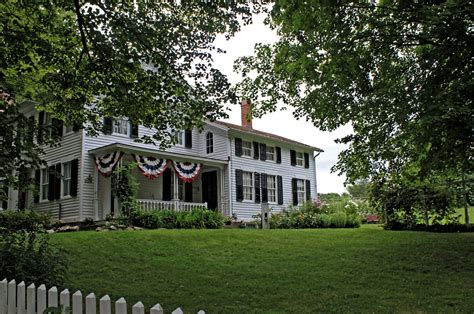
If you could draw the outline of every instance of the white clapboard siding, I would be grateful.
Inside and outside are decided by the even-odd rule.
[[[243,171],[265,173],[269,175],[282,176],[283,190],[283,205],[273,204],[268,204],[272,208],[274,212],[278,212],[286,208],[292,204],[292,178],[310,180],[311,184],[311,197],[316,198],[316,176],[315,161],[311,149],[296,148],[287,144],[280,142],[242,134],[242,136],[235,136],[251,142],[255,141],[266,144],[268,146],[277,146],[281,147],[281,164],[274,162],[257,160],[249,157],[239,156],[235,156],[235,138],[230,138],[231,162],[231,186],[232,190],[230,191],[232,208],[232,213],[236,215],[238,220],[249,221],[253,220],[253,216],[261,212],[261,203],[257,203],[250,201],[236,202],[236,193],[235,170],[239,169]],[[290,149],[309,153],[309,168],[299,167],[292,166],[290,160]]]
[[[97,309],[97,299],[95,293],[89,293],[85,298],[85,308],[82,291],[76,291],[72,296],[72,305],[70,291],[66,288],[58,294],[58,287],[51,287],[48,291],[46,286],[42,283],[36,290],[36,285],[33,283],[26,288],[25,281],[17,284],[15,279],[9,281],[6,279],[0,281],[0,314],[42,314],[48,308],[52,308],[62,306],[62,313],[83,314],[112,314],[112,302],[110,298],[107,294],[99,299],[99,306]],[[160,304],[156,304],[148,310],[146,308],[143,303],[139,301],[132,306],[131,314],[144,314],[149,312],[151,314],[163,314],[164,312]],[[114,302],[114,314],[127,314],[127,301],[123,297]],[[179,314],[183,314],[182,308],[178,308],[170,313]],[[204,310],[200,310],[198,314],[205,314]]]

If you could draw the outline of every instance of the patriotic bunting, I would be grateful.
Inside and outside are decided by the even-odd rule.
[[[182,180],[187,183],[193,182],[199,175],[202,169],[202,165],[203,164],[186,162],[172,161],[173,166],[175,171]]]
[[[139,169],[142,173],[145,176],[149,179],[154,179],[161,175],[167,168],[168,164],[167,160],[163,159],[158,159],[154,157],[146,157],[139,155],[132,154],[133,157],[137,164]]]
[[[98,170],[102,175],[106,177],[110,175],[118,163],[121,159],[124,153],[123,152],[119,152],[115,152],[109,153],[98,157],[94,156],[95,163]]]

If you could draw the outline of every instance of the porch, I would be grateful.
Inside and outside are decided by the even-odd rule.
[[[107,175],[101,172],[101,168],[97,165],[97,156],[107,156],[108,152],[93,153],[96,164],[96,194],[95,215],[97,220],[102,220],[109,216],[117,216],[120,212],[120,205],[118,201],[112,194],[112,180],[110,175],[114,167],[133,162],[139,165],[131,171],[138,184],[138,200],[144,211],[161,210],[188,211],[203,208],[211,209],[227,214],[228,200],[225,194],[225,185],[227,174],[227,162],[220,162],[187,158],[186,156],[170,156],[165,153],[155,151],[153,155],[148,152],[133,150],[126,150],[122,148],[120,158],[116,158],[115,165],[110,164]],[[199,165],[200,169],[189,174],[180,168],[180,163],[187,165]],[[148,161],[153,171],[145,168],[146,164],[143,160]],[[136,163],[140,156],[142,163]],[[145,152],[148,157],[144,158]]]

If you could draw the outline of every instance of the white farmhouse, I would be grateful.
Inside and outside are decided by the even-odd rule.
[[[9,200],[1,205],[8,209],[29,208],[50,213],[54,218],[67,222],[80,222],[86,219],[103,220],[109,215],[116,215],[120,210],[117,199],[112,198],[110,172],[119,164],[134,161],[139,165],[133,172],[139,183],[138,198],[145,209],[164,209],[185,210],[205,206],[244,221],[253,220],[252,216],[260,213],[262,203],[267,203],[275,211],[280,211],[289,206],[300,204],[317,196],[315,156],[323,150],[290,139],[253,129],[249,116],[250,106],[245,100],[241,106],[242,126],[219,121],[206,123],[203,129],[177,132],[178,143],[166,150],[160,150],[155,145],[136,142],[135,138],[147,134],[151,135],[153,131],[142,126],[131,125],[127,119],[103,119],[107,132],[95,137],[88,136],[84,130],[60,125],[61,145],[56,147],[47,147],[44,158],[48,166],[29,175],[34,176],[39,193],[21,192],[12,189],[8,190]],[[55,124],[49,115],[35,110],[34,104],[25,104],[22,110],[41,125]]]

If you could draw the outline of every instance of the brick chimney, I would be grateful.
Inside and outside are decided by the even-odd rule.
[[[250,129],[252,129],[252,116],[250,100],[246,99],[244,99],[241,103],[241,123],[242,127]]]

